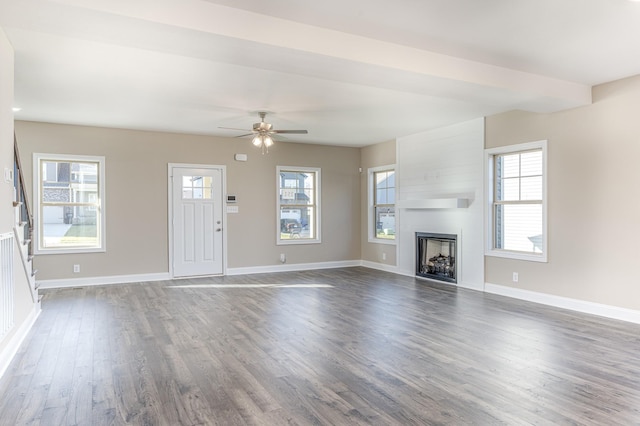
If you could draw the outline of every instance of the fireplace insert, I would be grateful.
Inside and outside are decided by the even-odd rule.
[[[457,235],[453,234],[447,234],[416,232],[416,276],[453,283],[457,283]]]

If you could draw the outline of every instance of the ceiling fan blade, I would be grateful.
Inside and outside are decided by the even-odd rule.
[[[249,133],[245,134],[236,136],[233,136],[237,138],[249,136],[252,136],[256,133]]]
[[[306,130],[273,130],[270,132],[274,133],[285,134],[308,134],[308,131]]]
[[[225,127],[217,127],[220,129],[230,130],[247,131],[246,127],[245,129],[236,128],[226,127]]]
[[[291,138],[283,136],[282,134],[272,134],[272,139],[275,141],[290,141],[291,139]]]

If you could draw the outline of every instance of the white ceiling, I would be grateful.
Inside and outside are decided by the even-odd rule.
[[[310,134],[290,136],[288,140],[336,145],[363,146],[478,117],[514,109],[548,112],[590,104],[592,85],[640,74],[640,3],[621,0],[135,0],[1,0],[0,24],[15,49],[15,106],[23,108],[16,115],[16,119],[227,136],[241,134],[218,127],[250,128],[258,119],[257,111],[268,111],[267,120],[277,129],[308,129]]]

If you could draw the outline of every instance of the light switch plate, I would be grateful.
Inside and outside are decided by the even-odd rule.
[[[5,182],[9,183],[13,182],[13,170],[9,168],[5,168],[4,171],[4,178]]]

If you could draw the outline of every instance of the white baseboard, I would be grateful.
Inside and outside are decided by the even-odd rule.
[[[388,272],[396,274],[403,275],[397,266],[368,261],[363,260],[362,262],[361,260],[361,266],[366,267],[372,269]]]
[[[0,353],[0,378],[3,376],[19,349],[24,340],[33,326],[41,311],[39,304],[34,304],[32,309],[27,317],[9,340],[7,344]]]
[[[596,303],[558,296],[505,286],[498,285],[489,283],[485,283],[485,292],[537,303],[599,316],[640,324],[640,311]]]
[[[265,273],[299,271],[325,269],[361,266],[363,261],[357,260],[351,261],[322,262],[312,263],[288,264],[247,267],[231,268],[227,268],[226,275],[239,275]]]
[[[39,289],[49,289],[104,285],[144,282],[160,281],[173,279],[168,272],[163,273],[124,275],[62,279],[42,280],[38,280]],[[297,271],[361,266],[361,261],[352,261],[325,262],[296,264],[289,264],[236,268],[228,268],[225,275],[238,275],[264,273]],[[177,280],[182,277],[176,277]]]
[[[64,279],[38,280],[39,289],[65,288],[117,284],[155,281],[170,280],[171,278],[170,274],[167,272],[165,273],[139,274],[110,276],[75,278]]]
[[[477,283],[473,282],[473,283],[465,281],[459,281],[457,284],[458,287],[482,292],[484,291],[484,287],[482,283],[481,282]]]

